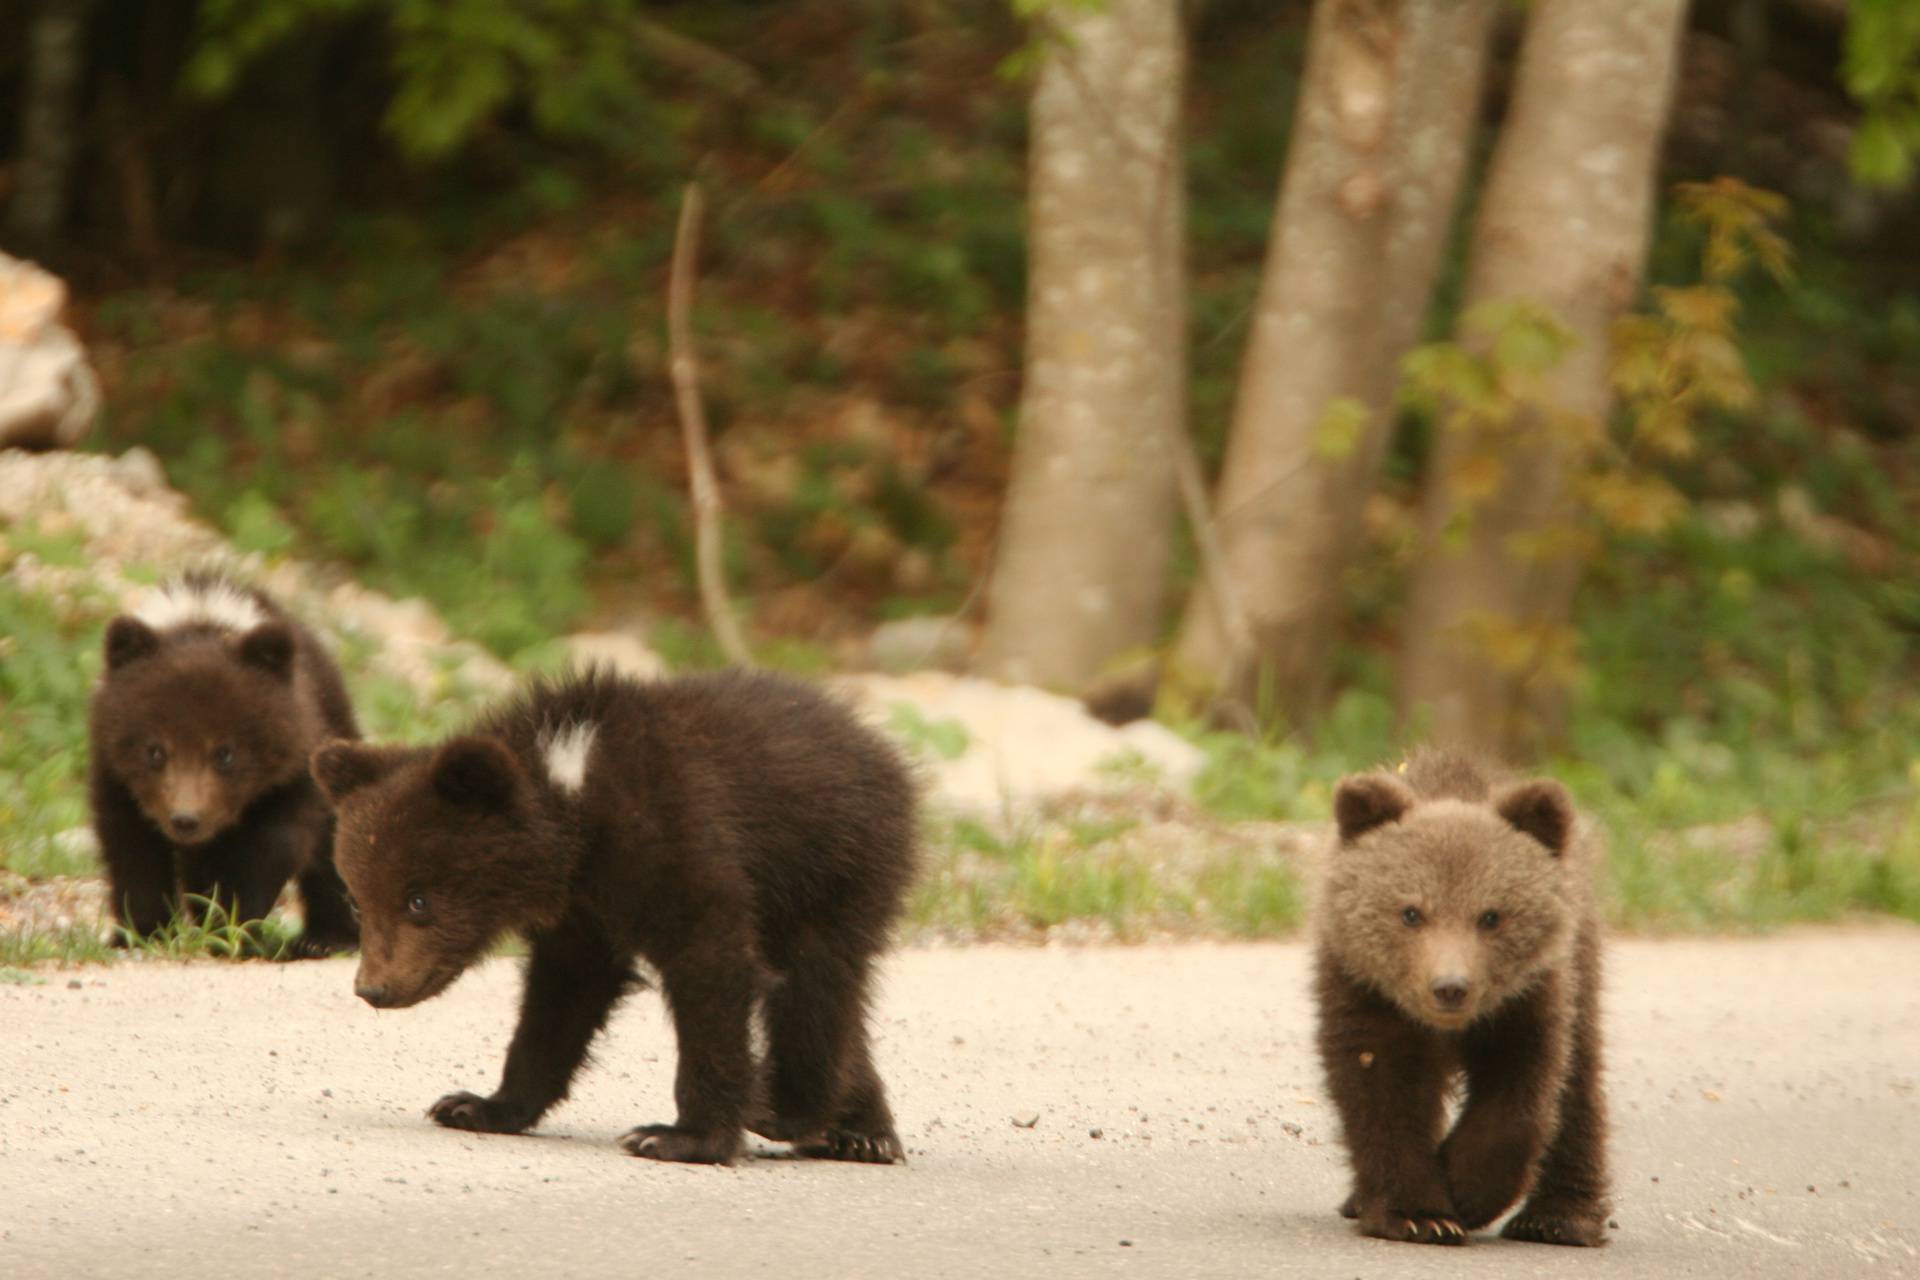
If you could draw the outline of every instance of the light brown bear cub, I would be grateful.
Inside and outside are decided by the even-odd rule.
[[[1572,1245],[1605,1244],[1608,1186],[1598,1000],[1600,945],[1588,842],[1576,838],[1576,814],[1565,788],[1551,779],[1504,783],[1476,764],[1448,754],[1417,757],[1403,771],[1348,776],[1336,790],[1337,842],[1328,857],[1318,912],[1316,972],[1320,1051],[1354,1168],[1353,1192],[1341,1210],[1368,1236],[1457,1245],[1525,1195],[1527,1201],[1501,1232],[1506,1238]],[[1465,1096],[1450,1131],[1446,1125],[1449,1096],[1463,1082]]]

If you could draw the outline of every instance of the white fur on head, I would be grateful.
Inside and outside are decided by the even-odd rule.
[[[598,725],[575,722],[556,729],[551,727],[544,728],[539,735],[538,742],[549,778],[564,791],[575,794],[583,788],[590,755],[598,732]]]
[[[176,579],[145,594],[132,613],[136,619],[158,632],[189,625],[210,625],[240,632],[250,631],[268,620],[252,596],[232,584],[221,580],[199,581]]]

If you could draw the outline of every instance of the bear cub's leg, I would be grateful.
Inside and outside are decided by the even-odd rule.
[[[1466,1100],[1454,1127],[1440,1148],[1450,1192],[1462,1224],[1471,1230],[1484,1227],[1506,1211],[1524,1192],[1559,1121],[1560,1095],[1569,1057],[1569,1015],[1556,978],[1550,978],[1531,994],[1517,999],[1459,1036],[1459,1055],[1466,1079]]]
[[[1363,1234],[1391,1240],[1456,1246],[1468,1238],[1453,1202],[1438,1149],[1449,1068],[1434,1038],[1415,1029],[1390,1024],[1398,1021],[1385,1009],[1364,1009],[1356,999],[1337,1026],[1322,1033],[1329,1085],[1342,1121],[1354,1168],[1354,1188],[1340,1212],[1356,1220]]]
[[[1501,1233],[1507,1239],[1576,1246],[1605,1245],[1610,1210],[1605,1142],[1606,1116],[1600,1078],[1597,1009],[1590,982],[1578,1010],[1568,1071],[1561,1095],[1558,1128],[1542,1159],[1531,1193],[1519,1212],[1507,1222]]]
[[[678,1054],[675,1089],[678,1116],[673,1124],[640,1125],[621,1137],[621,1148],[641,1158],[692,1163],[729,1163],[740,1154],[755,1080],[749,1027],[762,974],[742,921],[723,932],[718,925],[692,932],[704,939],[660,966],[662,988],[675,1026]]]
[[[828,940],[815,936],[798,949],[790,974],[766,999],[769,1052],[766,1075],[768,1115],[752,1126],[763,1136],[792,1143],[800,1154],[812,1157],[881,1164],[905,1160],[883,1086],[871,1061],[866,1024],[866,994],[870,965],[866,955],[840,953]]]
[[[584,924],[532,936],[520,1018],[510,1045],[500,1089],[486,1097],[463,1091],[446,1095],[429,1107],[428,1116],[443,1126],[476,1132],[519,1133],[533,1126],[547,1110],[566,1097],[572,1077],[585,1059],[589,1045],[620,998],[634,983],[631,967],[618,960],[602,935]]]

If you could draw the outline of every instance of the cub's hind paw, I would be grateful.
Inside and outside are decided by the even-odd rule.
[[[1510,1240],[1581,1247],[1597,1247],[1607,1244],[1606,1213],[1591,1211],[1564,1211],[1552,1209],[1538,1209],[1526,1206],[1505,1224],[1500,1235]]]
[[[906,1159],[904,1150],[896,1135],[890,1130],[876,1135],[835,1128],[827,1130],[810,1139],[795,1144],[795,1149],[802,1155],[814,1158],[880,1164],[904,1163]]]
[[[290,945],[287,958],[295,960],[312,959],[322,959],[356,949],[358,945],[357,937],[339,934],[304,932]]]
[[[729,1164],[739,1153],[741,1144],[739,1133],[694,1133],[669,1125],[638,1126],[619,1139],[620,1148],[636,1157],[671,1162]]]
[[[1468,1242],[1468,1233],[1460,1223],[1450,1216],[1433,1213],[1402,1213],[1389,1209],[1383,1213],[1361,1216],[1360,1229],[1366,1235],[1389,1240],[1436,1245],[1462,1245]]]
[[[462,1091],[443,1096],[427,1110],[428,1117],[442,1126],[466,1131],[486,1133],[519,1133],[530,1127],[532,1120],[522,1108],[506,1105],[497,1100]]]

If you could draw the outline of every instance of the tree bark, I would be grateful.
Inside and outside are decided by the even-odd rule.
[[[1161,624],[1175,497],[1172,445],[1185,433],[1184,176],[1179,132],[1186,45],[1178,0],[1113,0],[1094,11],[1060,5],[1054,12],[1055,39],[1038,73],[1031,110],[1028,334],[1020,422],[989,592],[989,618],[978,663],[997,677],[1080,692],[1125,656],[1151,646]]]
[[[43,245],[54,239],[64,227],[71,199],[74,162],[78,147],[78,99],[85,58],[85,37],[94,0],[40,0],[29,28],[19,158],[16,165],[15,188],[8,212],[9,230],[27,245]]]
[[[1423,512],[1424,543],[1410,602],[1402,677],[1402,709],[1435,738],[1512,756],[1535,750],[1558,731],[1567,689],[1553,653],[1569,639],[1568,620],[1580,566],[1573,485],[1585,453],[1578,436],[1555,422],[1605,423],[1613,402],[1608,370],[1610,329],[1639,293],[1655,201],[1656,168],[1670,104],[1686,0],[1537,0],[1520,56],[1510,113],[1494,155],[1474,235],[1464,310],[1492,301],[1524,301],[1550,314],[1574,336],[1575,346],[1542,379],[1535,407],[1500,446],[1500,480],[1489,498],[1467,506],[1449,479],[1462,459],[1489,445],[1455,429],[1441,433],[1430,468]]]
[[[1226,571],[1250,617],[1253,649],[1234,645],[1222,631],[1212,591],[1203,583],[1190,598],[1169,676],[1178,687],[1310,720],[1324,702],[1342,581],[1359,534],[1360,516],[1388,444],[1399,360],[1421,335],[1434,280],[1451,228],[1478,115],[1489,35],[1498,0],[1321,0],[1314,12],[1300,97],[1214,513]],[[1346,401],[1343,422],[1328,416]]]

